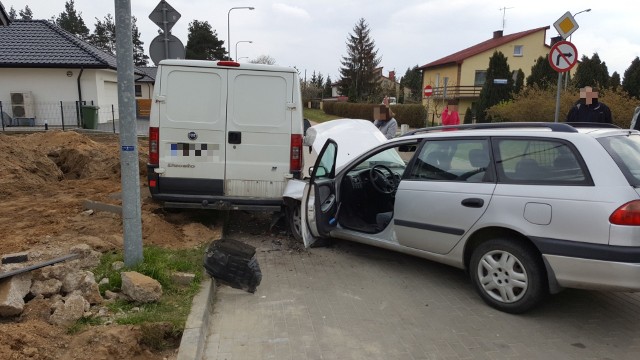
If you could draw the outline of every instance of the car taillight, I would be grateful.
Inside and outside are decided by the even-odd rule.
[[[612,224],[619,225],[636,226],[640,226],[640,200],[636,200],[627,203],[621,206],[612,213],[609,220]]]
[[[291,134],[291,142],[290,165],[290,172],[297,172],[301,171],[302,163],[302,135],[298,134]]]
[[[149,163],[152,165],[159,165],[159,147],[158,149],[159,141],[159,128],[155,127],[149,127]]]

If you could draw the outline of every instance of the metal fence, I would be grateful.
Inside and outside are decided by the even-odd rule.
[[[119,133],[119,116],[117,104],[104,104],[97,106],[97,118],[93,125],[88,119],[84,119],[83,107],[90,105],[95,106],[93,102],[63,101],[53,103],[45,102],[37,102],[29,104],[30,108],[17,116],[11,103],[0,101],[0,118],[3,132],[10,131],[36,131],[52,129],[86,129],[107,132]],[[148,111],[141,116],[137,110],[137,135],[146,135],[148,131]]]

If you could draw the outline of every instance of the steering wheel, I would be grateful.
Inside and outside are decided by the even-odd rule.
[[[395,173],[390,169],[386,166],[382,165],[375,165],[370,169],[369,176],[374,189],[380,193],[385,194],[393,194],[396,190],[399,184],[399,180]]]

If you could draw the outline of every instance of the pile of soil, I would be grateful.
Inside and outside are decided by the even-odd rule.
[[[71,131],[48,131],[44,133],[0,135],[0,235],[0,255],[24,251],[66,254],[71,246],[84,243],[101,252],[122,249],[122,220],[120,215],[104,212],[86,213],[82,201],[89,200],[121,206],[121,189],[119,151],[119,137],[111,134],[90,135]],[[138,343],[140,328],[116,325],[92,327],[84,333],[69,336],[64,329],[51,325],[34,316],[28,316],[26,309],[22,316],[12,319],[0,319],[0,359],[162,359],[174,357],[175,350],[159,354],[150,352]],[[192,212],[168,212],[151,199],[146,183],[146,164],[148,157],[148,141],[141,139],[139,143],[140,188],[142,211],[142,226],[143,244],[177,249],[196,247],[220,236],[221,226],[202,221],[203,215]],[[33,308],[37,304],[27,304]]]

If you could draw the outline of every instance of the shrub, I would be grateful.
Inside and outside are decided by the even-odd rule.
[[[555,117],[556,99],[556,87],[545,90],[535,86],[526,88],[512,100],[498,104],[488,109],[487,113],[496,121],[507,121],[516,122],[539,121],[553,122]],[[629,128],[634,109],[639,102],[623,91],[619,89],[600,91],[599,100],[608,106],[611,110],[614,124],[624,128]],[[561,92],[559,122],[565,122],[567,113],[579,98],[579,89],[569,89]]]
[[[350,103],[339,102],[325,102],[323,106],[325,113],[343,118],[364,119],[373,121],[373,109],[380,105],[376,104]],[[419,104],[413,104],[411,105],[391,105],[390,108],[399,124],[407,124],[412,128],[420,128],[425,126],[426,112],[425,108]]]

